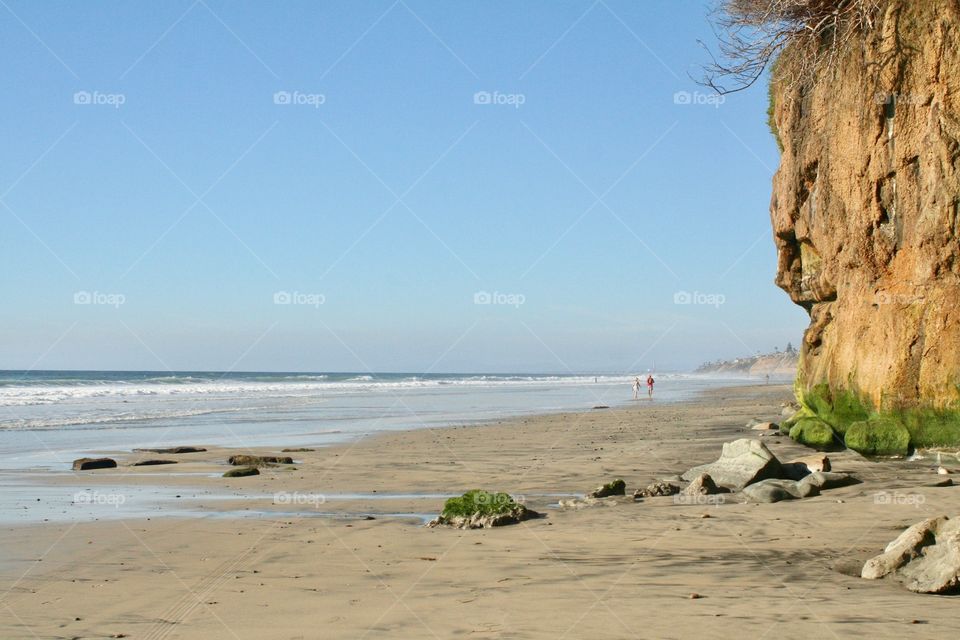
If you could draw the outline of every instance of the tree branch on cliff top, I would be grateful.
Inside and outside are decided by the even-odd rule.
[[[883,0],[719,0],[719,4],[712,13],[711,23],[717,36],[719,57],[711,53],[712,62],[704,67],[705,74],[700,83],[722,94],[743,90],[753,85],[786,47],[791,46],[791,83],[810,79],[826,65],[831,67],[852,36],[869,32],[874,27],[875,19]]]

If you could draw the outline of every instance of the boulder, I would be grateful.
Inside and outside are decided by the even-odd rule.
[[[599,487],[591,492],[587,493],[588,497],[597,498],[602,498],[619,495],[625,495],[625,491],[626,487],[625,482],[621,479],[617,479]]]
[[[141,448],[133,449],[134,452],[145,452],[163,454],[180,454],[204,452],[207,451],[205,448],[189,446],[175,446],[177,447],[161,448]]]
[[[262,456],[239,454],[231,456],[228,460],[229,464],[236,466],[250,466],[254,467],[261,466],[267,466],[273,464],[293,464],[293,459],[288,456],[283,457],[279,456]]]
[[[865,421],[854,422],[846,431],[844,439],[847,447],[865,455],[888,456],[902,456],[908,454],[910,442],[910,434],[905,425],[896,419],[876,417]]]
[[[789,436],[799,443],[820,450],[836,448],[842,443],[828,423],[816,417],[802,417],[793,424],[789,431]]]
[[[682,475],[683,480],[691,481],[703,473],[708,473],[716,484],[735,491],[740,491],[746,486],[764,479],[781,477],[782,471],[780,463],[777,459],[761,441],[756,439],[740,439],[729,443],[724,444],[721,456],[716,462],[692,468]]]
[[[539,513],[529,509],[515,501],[509,494],[500,492],[490,492],[483,490],[471,490],[458,497],[448,499],[440,515],[428,523],[428,527],[446,526],[464,529],[474,529],[495,527],[518,523],[525,520],[542,517]]]
[[[814,454],[794,459],[782,465],[785,477],[795,480],[799,480],[813,472],[829,472],[831,469],[831,464],[829,458],[823,454]]]
[[[806,476],[797,483],[812,486],[821,491],[844,487],[855,484],[859,484],[862,481],[851,475],[843,473],[827,472],[815,472]]]
[[[241,477],[259,475],[260,473],[256,467],[238,467],[238,468],[229,470],[222,475],[226,478]]]
[[[799,499],[819,495],[819,489],[811,484],[805,484],[786,479],[768,479],[748,486],[743,489],[742,495],[752,502],[773,503],[785,500]]]
[[[689,485],[680,492],[681,495],[689,496],[694,495],[714,495],[720,493],[726,493],[727,491],[718,487],[714,482],[711,476],[707,473],[702,473],[691,481]]]
[[[108,458],[81,458],[73,461],[72,470],[89,470],[109,468],[114,468],[118,466],[115,460]]]
[[[148,459],[146,460],[142,460],[132,463],[131,467],[132,466],[153,466],[160,465],[177,464],[178,462],[174,460],[156,459]]]
[[[884,553],[867,560],[861,572],[863,578],[876,579],[891,575],[913,592],[943,594],[960,592],[960,519],[950,519],[944,516],[924,520],[908,528],[885,548]]]
[[[651,497],[671,496],[680,493],[681,489],[677,484],[665,481],[660,481],[652,483],[643,489],[636,490],[633,495],[635,499],[639,499]]]

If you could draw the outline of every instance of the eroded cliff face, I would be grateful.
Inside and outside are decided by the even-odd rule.
[[[884,3],[876,30],[842,52],[834,70],[819,74],[813,83],[787,83],[792,52],[787,48],[773,76],[774,120],[783,151],[780,167],[774,178],[771,214],[779,260],[776,283],[811,314],[804,340],[797,382],[798,400],[842,434],[850,423],[878,413],[902,416],[914,432],[923,428],[919,421],[934,419],[960,444],[960,278],[960,0],[890,0]],[[914,436],[915,445],[946,444],[943,429],[933,437]]]

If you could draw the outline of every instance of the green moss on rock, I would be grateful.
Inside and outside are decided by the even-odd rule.
[[[478,489],[468,491],[461,496],[448,499],[445,503],[441,516],[449,519],[458,517],[469,518],[476,515],[481,517],[492,516],[510,513],[516,509],[523,508],[509,494],[501,492],[490,492],[483,490]]]
[[[828,423],[816,417],[802,417],[794,423],[789,432],[789,436],[797,442],[821,450],[835,448],[841,441]]]
[[[922,408],[901,411],[897,416],[909,432],[911,445],[915,448],[946,447],[960,445],[960,410],[938,410]]]
[[[870,412],[866,404],[853,391],[842,389],[831,389],[829,385],[825,383],[815,385],[811,389],[801,390],[800,402],[809,412],[826,422],[838,433],[843,435],[851,424],[867,420]]]
[[[898,418],[876,416],[868,420],[856,422],[850,425],[845,434],[845,443],[847,447],[865,455],[878,455],[882,456],[905,455],[909,452],[911,438],[910,433],[904,424]]]

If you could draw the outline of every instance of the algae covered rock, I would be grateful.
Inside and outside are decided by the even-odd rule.
[[[621,479],[616,479],[597,488],[588,494],[589,497],[596,498],[602,498],[620,495],[625,495],[626,488],[625,481]]]
[[[487,528],[518,523],[525,520],[540,517],[540,514],[515,501],[509,494],[501,492],[493,492],[477,489],[466,492],[461,496],[448,499],[440,515],[435,519],[428,523],[428,527],[446,526],[465,529]]]
[[[854,423],[846,430],[845,441],[847,447],[865,455],[878,455],[882,456],[907,455],[910,444],[910,433],[904,425],[894,418],[879,417]]]
[[[788,435],[797,442],[816,449],[825,449],[836,448],[839,443],[834,431],[831,426],[821,419],[814,417],[803,417],[793,424]]]

